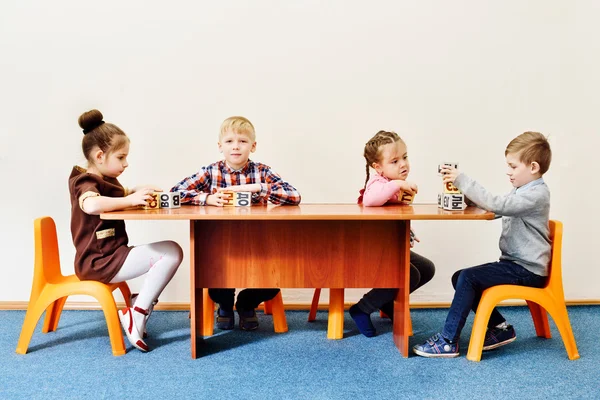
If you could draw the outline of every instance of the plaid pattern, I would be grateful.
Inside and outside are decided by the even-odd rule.
[[[169,190],[173,192],[177,191],[181,192],[181,204],[201,205],[208,195],[216,193],[219,188],[224,188],[236,185],[261,183],[261,191],[252,194],[252,204],[265,204],[269,201],[274,204],[281,204],[296,205],[300,203],[301,195],[292,185],[286,182],[273,170],[269,166],[249,160],[247,164],[240,170],[234,170],[228,167],[224,160],[205,166],[197,173],[184,179]]]

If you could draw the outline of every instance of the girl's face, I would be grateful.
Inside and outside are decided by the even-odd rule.
[[[127,142],[119,149],[111,152],[107,154],[103,152],[99,160],[96,164],[97,169],[102,175],[106,177],[117,178],[126,169],[128,165],[127,158],[129,151],[129,142]]]
[[[390,180],[406,180],[410,171],[410,166],[408,158],[406,145],[400,140],[393,143],[386,144],[380,147],[380,162],[373,163],[373,168],[381,175]]]

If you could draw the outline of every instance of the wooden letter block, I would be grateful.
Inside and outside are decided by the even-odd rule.
[[[237,207],[244,206],[251,206],[251,198],[252,192],[245,192],[223,191],[227,196],[226,204],[225,202],[223,206],[233,206]]]
[[[159,208],[180,208],[181,204],[180,203],[180,192],[160,192],[159,195]]]
[[[458,169],[458,163],[445,162],[445,163],[438,164],[438,168],[437,170],[439,175],[441,175],[441,170],[442,166],[450,166],[455,168]]]
[[[399,195],[399,199],[400,201],[405,203],[410,204],[412,203],[414,199],[414,195],[412,194],[407,193],[409,192],[400,191]]]
[[[438,195],[437,201],[438,205],[438,208],[443,208],[443,199],[444,195],[445,194],[441,193],[439,194]]]
[[[451,194],[445,193],[443,196],[443,209],[453,211],[460,210],[464,210],[466,207],[463,194]]]
[[[147,209],[158,209],[159,207],[159,196],[160,192],[154,192],[150,194],[151,198],[152,199],[147,200],[147,204],[142,208]]]
[[[448,182],[444,183],[444,189],[443,193],[446,194],[461,194],[461,191],[457,188],[454,186],[452,182]]]

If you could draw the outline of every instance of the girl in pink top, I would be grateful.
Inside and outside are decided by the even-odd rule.
[[[364,155],[366,162],[366,176],[365,187],[360,192],[358,203],[367,206],[380,206],[390,203],[408,203],[418,191],[417,185],[406,180],[410,171],[410,166],[405,142],[394,132],[380,131],[365,144]],[[376,331],[370,318],[370,313],[380,310],[390,317],[393,317],[393,302],[398,289],[372,289],[357,303],[350,307],[350,314],[362,334],[368,337],[375,336]],[[410,256],[410,289],[411,293],[431,280],[435,273],[435,266],[430,260],[411,251]],[[411,231],[411,247],[415,246],[413,241],[419,241]],[[371,168],[375,170],[374,175],[370,176]]]

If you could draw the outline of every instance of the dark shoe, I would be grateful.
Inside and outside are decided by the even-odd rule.
[[[361,310],[357,304],[353,304],[349,309],[349,313],[352,318],[357,326],[359,331],[366,337],[372,337],[376,335],[376,330],[372,323],[370,318],[370,314],[366,313]]]
[[[223,330],[232,330],[234,327],[234,314],[233,310],[231,311],[225,311],[219,308],[217,312],[216,323],[218,329]]]
[[[394,309],[393,302],[388,302],[390,303],[387,303],[380,308],[381,311],[393,322]]]
[[[258,328],[259,324],[257,316],[255,310],[253,309],[250,310],[238,309],[239,321],[239,325],[240,329],[248,331],[256,330]]]
[[[510,343],[516,340],[516,333],[512,325],[509,325],[505,328],[500,328],[494,327],[487,330],[484,341],[483,351],[491,350],[502,346]]]
[[[430,338],[424,343],[413,347],[413,352],[420,356],[432,358],[451,358],[459,356],[459,349],[458,342],[454,343],[450,343],[442,337],[442,335],[438,333]]]

